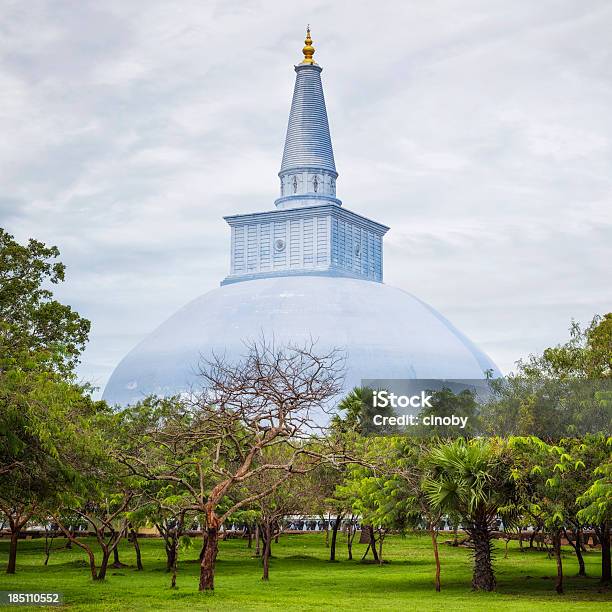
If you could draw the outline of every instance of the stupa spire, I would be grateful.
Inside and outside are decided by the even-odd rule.
[[[341,201],[336,199],[336,181],[338,174],[336,170],[321,77],[322,68],[312,59],[315,52],[312,42],[310,27],[308,26],[303,50],[304,60],[295,66],[296,78],[279,177],[281,181],[281,196],[275,203],[278,208],[292,208],[320,204],[322,199],[341,206]]]
[[[310,32],[310,27],[308,24],[307,28],[305,42],[304,40],[305,45],[303,49],[304,58],[302,62],[304,64],[315,64],[313,57],[315,50],[312,44],[312,40]]]

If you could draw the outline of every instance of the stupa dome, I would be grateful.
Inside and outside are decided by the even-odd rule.
[[[262,336],[280,345],[291,343],[302,345],[312,338],[322,352],[334,348],[344,349],[347,353],[346,390],[359,385],[362,378],[483,379],[486,369],[500,375],[494,363],[434,309],[405,291],[382,283],[350,278],[319,276],[287,276],[260,279],[224,285],[197,298],[174,314],[130,352],[116,368],[103,395],[111,403],[127,404],[141,399],[148,394],[168,395],[178,393],[198,384],[197,367],[201,357],[208,358],[214,353],[233,362],[245,354],[245,341],[256,340]]]

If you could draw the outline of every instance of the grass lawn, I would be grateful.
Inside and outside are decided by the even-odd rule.
[[[470,550],[441,545],[442,593],[433,590],[433,559],[428,536],[387,537],[384,555],[389,562],[381,566],[358,562],[366,546],[354,544],[355,561],[346,561],[345,535],[339,536],[338,563],[328,563],[323,534],[282,536],[279,544],[274,546],[269,583],[262,583],[260,561],[253,558],[243,539],[220,542],[214,595],[198,593],[198,543],[182,553],[178,576],[178,590],[169,590],[170,577],[165,571],[165,556],[162,541],[155,539],[141,539],[144,571],[135,571],[135,556],[131,545],[125,542],[120,546],[121,560],[129,566],[119,570],[110,568],[105,583],[92,583],[84,554],[80,549],[64,550],[64,539],[57,540],[47,568],[43,564],[44,540],[20,541],[17,562],[17,575],[0,574],[0,590],[44,592],[63,592],[64,607],[74,610],[292,610],[442,610],[450,612],[465,610],[599,610],[612,607],[612,591],[600,591],[598,583],[600,556],[596,551],[586,554],[588,578],[576,578],[577,564],[569,549],[565,550],[566,595],[560,596],[554,592],[555,561],[542,552],[533,551],[521,552],[516,543],[511,543],[508,558],[504,560],[503,545],[498,545],[496,564],[498,587],[497,593],[474,593],[470,591],[471,563]],[[8,553],[8,540],[0,542],[0,566],[3,573]]]

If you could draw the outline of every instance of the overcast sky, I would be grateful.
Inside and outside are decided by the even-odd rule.
[[[221,216],[271,208],[279,190],[277,179],[295,74],[292,65],[300,61],[305,25],[309,22],[323,79],[338,172],[338,194],[346,207],[392,227],[385,239],[385,281],[417,295],[443,313],[507,372],[517,359],[564,340],[572,317],[583,322],[612,308],[612,4],[608,1],[410,1],[257,2],[233,1],[0,1],[0,224],[21,240],[33,237],[58,246],[68,267],[67,281],[57,294],[92,321],[91,341],[83,357],[81,376],[102,387],[122,356],[175,310],[202,293],[217,287],[229,268],[229,230]]]

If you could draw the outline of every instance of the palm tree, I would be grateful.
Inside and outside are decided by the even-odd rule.
[[[472,539],[474,550],[474,564],[472,586],[475,590],[494,591],[496,584],[492,561],[492,551],[491,534],[498,516],[502,516],[506,524],[510,523],[516,513],[516,489],[512,475],[510,452],[504,442],[496,439],[488,440],[476,439],[468,441],[458,439],[452,442],[442,442],[431,450],[427,459],[428,471],[423,486],[432,506],[443,512],[459,516],[465,529]]]
[[[374,390],[368,387],[355,387],[338,403],[338,411],[344,415],[335,414],[332,420],[333,429],[343,432],[352,431],[364,435],[376,435],[397,433],[397,427],[386,425],[374,425],[373,420],[374,416],[378,414],[389,417],[395,414],[391,406],[374,408],[373,401]]]

